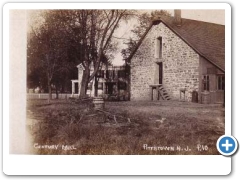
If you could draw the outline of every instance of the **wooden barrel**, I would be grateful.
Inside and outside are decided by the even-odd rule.
[[[94,109],[104,109],[105,105],[104,99],[101,97],[94,97],[93,100]]]
[[[210,102],[210,93],[206,91],[205,91],[201,93],[201,103],[204,104],[209,104]]]

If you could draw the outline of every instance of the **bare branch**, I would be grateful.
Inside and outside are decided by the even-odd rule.
[[[110,31],[110,35],[109,35],[107,40],[105,44],[103,49],[106,49],[107,45],[108,47],[108,43],[109,43],[114,32],[119,23],[119,22],[123,16],[125,11],[123,11],[119,16],[111,32]]]
[[[131,39],[127,38],[126,38],[113,36],[111,37],[116,39],[129,40],[136,41],[138,40],[134,40],[130,38]]]
[[[109,17],[110,11],[108,15],[106,11],[107,10],[103,10],[104,14],[105,14],[107,19],[109,20],[107,21],[110,21]]]

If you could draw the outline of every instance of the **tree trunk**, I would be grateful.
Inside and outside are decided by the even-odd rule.
[[[62,84],[61,87],[61,93],[64,93],[65,91],[65,84]]]
[[[95,90],[94,95],[96,98],[98,95],[98,84],[97,77],[95,75],[94,82],[95,80],[94,87],[94,92]]]
[[[52,99],[52,90],[51,85],[51,81],[48,77],[48,91],[49,95],[48,102],[49,104]]]
[[[89,81],[89,71],[87,67],[83,72],[82,80],[81,84],[80,93],[79,99],[80,97],[80,99],[85,97],[86,95],[88,85]]]

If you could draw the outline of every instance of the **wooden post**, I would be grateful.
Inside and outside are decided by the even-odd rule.
[[[73,98],[75,88],[74,83],[72,80],[72,96]]]
[[[150,86],[150,96],[152,97],[150,97],[153,102],[153,87]]]
[[[159,86],[156,86],[156,99],[159,100]]]

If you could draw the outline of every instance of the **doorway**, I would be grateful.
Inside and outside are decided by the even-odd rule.
[[[159,84],[162,84],[163,82],[163,63],[161,62],[158,63],[159,69]]]
[[[74,83],[74,94],[78,94],[78,83]]]

